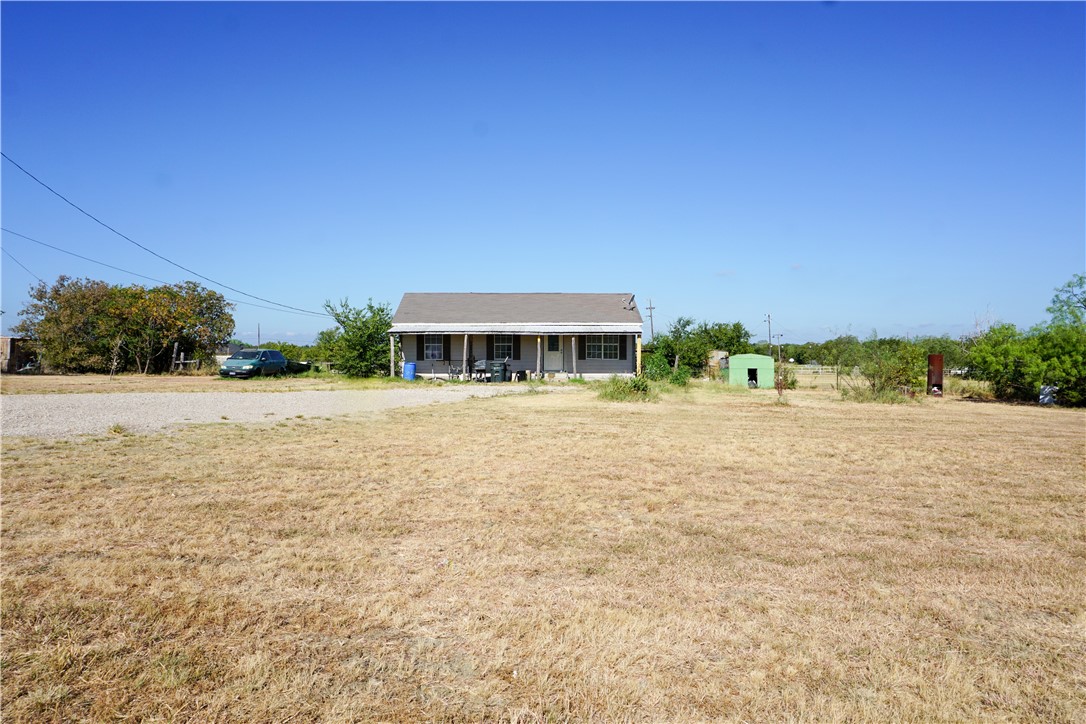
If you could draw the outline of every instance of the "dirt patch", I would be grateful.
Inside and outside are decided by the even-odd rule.
[[[458,385],[441,388],[434,386],[395,389],[257,392],[219,391],[196,394],[185,392],[142,392],[83,394],[22,394],[0,397],[0,429],[5,437],[18,436],[61,438],[108,432],[150,433],[184,424],[207,423],[275,423],[286,419],[323,418],[357,415],[404,407],[461,401],[474,397],[488,397],[525,390],[514,387]]]
[[[6,395],[23,394],[105,393],[144,392],[272,392],[318,390],[373,389],[420,386],[395,379],[381,378],[370,380],[355,380],[332,374],[310,377],[287,376],[245,379],[228,379],[213,375],[148,375],[126,374],[113,376],[93,374],[53,375],[22,375],[0,374],[0,392]]]

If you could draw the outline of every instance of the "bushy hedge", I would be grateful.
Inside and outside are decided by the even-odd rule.
[[[970,355],[971,376],[989,382],[993,393],[998,399],[1037,401],[1042,385],[1057,386],[1056,400],[1059,404],[1069,406],[1086,406],[1086,324],[1072,323],[1053,323],[1022,332],[1012,324],[997,324],[977,339]]]
[[[642,376],[632,377],[624,377],[614,376],[602,383],[598,396],[602,400],[623,402],[632,401],[648,401],[656,398],[648,379]]]

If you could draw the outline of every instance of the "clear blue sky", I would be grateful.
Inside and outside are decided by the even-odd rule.
[[[1044,320],[1053,289],[1086,268],[1086,8],[1082,3],[886,3],[736,4],[2,3],[2,144],[3,152],[75,203],[138,242],[197,272],[251,294],[300,308],[320,310],[325,300],[398,302],[403,291],[631,291],[643,308],[653,299],[658,331],[680,315],[744,324],[763,339],[767,311],[787,343],[840,335],[970,333],[978,319],[1028,326]],[[2,160],[2,226],[84,256],[171,283],[193,277],[105,231]],[[3,249],[50,283],[61,273],[122,284],[148,282],[3,233]],[[307,343],[331,321],[238,304],[236,337]],[[34,278],[5,254],[2,259],[3,327],[15,324]]]

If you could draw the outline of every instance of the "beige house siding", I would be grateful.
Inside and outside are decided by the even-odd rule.
[[[626,339],[626,359],[612,360],[588,359],[577,359],[574,365],[573,335],[563,335],[563,372],[572,374],[575,367],[578,375],[603,376],[618,374],[634,374],[636,370],[636,353],[637,335],[623,335]],[[423,360],[418,354],[418,334],[402,334],[401,340],[404,362],[415,362],[417,375],[426,376],[431,374],[445,376],[450,375],[450,366],[463,369],[464,334],[449,334],[449,360]],[[516,335],[520,341],[520,357],[508,361],[511,372],[535,372],[537,364],[537,335]],[[471,342],[471,354],[475,360],[486,359],[487,335],[483,334],[469,335]],[[585,348],[585,335],[575,335],[577,348],[581,353]],[[541,343],[545,355],[546,335],[541,335]]]
[[[593,359],[576,359],[576,370],[579,375],[601,375],[605,376],[617,374],[634,374],[636,365],[636,335],[620,335],[626,337],[626,359],[613,360]],[[565,341],[566,346],[564,352],[566,372],[573,372],[573,353],[572,344],[568,336]],[[584,353],[586,342],[585,335],[576,335],[576,341],[579,356]]]
[[[516,340],[508,368],[515,373],[543,371],[593,377],[606,377],[613,374],[632,375],[637,373],[643,321],[631,293],[404,293],[390,327],[390,374],[396,374],[399,361],[396,351],[398,346],[404,363],[414,363],[417,376],[459,374],[465,365],[464,356],[484,361],[495,355],[487,350],[487,341],[492,335],[509,334]],[[616,335],[621,341],[618,360],[585,359],[586,335]],[[428,334],[442,334],[445,340],[441,360],[425,360],[417,340]],[[545,352],[546,342],[551,335],[562,338],[561,355]],[[464,334],[471,335],[471,352],[464,354]]]
[[[405,334],[401,336],[402,350],[405,362],[416,362],[416,374],[423,375],[435,374],[445,376],[449,374],[451,365],[462,369],[464,358],[464,334],[449,334],[449,346],[450,360],[424,360],[417,355],[418,338],[423,335]],[[486,335],[478,334],[468,335],[470,342],[471,353],[477,361],[485,358],[486,344]]]

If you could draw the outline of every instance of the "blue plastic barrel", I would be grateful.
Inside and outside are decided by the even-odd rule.
[[[403,378],[406,380],[414,380],[416,376],[416,363],[412,362],[408,362],[404,364],[403,373]]]

